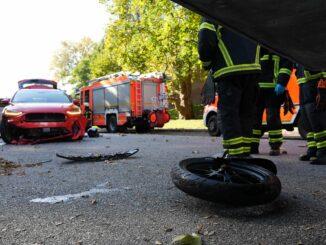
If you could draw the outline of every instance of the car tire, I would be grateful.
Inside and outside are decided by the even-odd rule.
[[[208,120],[207,124],[208,130],[209,135],[212,136],[219,136],[221,135],[221,131],[218,125],[218,119],[217,115],[213,114],[215,115],[211,115]]]
[[[8,144],[12,144],[11,143],[13,139],[12,132],[13,134],[12,129],[13,128],[9,126],[6,119],[3,119],[1,122],[0,128],[1,136],[4,142]]]
[[[195,197],[213,202],[237,206],[246,206],[263,204],[273,201],[280,195],[281,189],[281,183],[275,174],[259,166],[247,163],[227,162],[226,159],[206,158],[192,158],[183,160],[175,167],[171,171],[172,180],[176,187],[188,194]]]
[[[116,133],[118,132],[118,128],[116,115],[110,115],[109,117],[108,115],[107,126],[107,131],[110,133]]]

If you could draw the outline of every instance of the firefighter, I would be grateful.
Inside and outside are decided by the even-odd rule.
[[[259,93],[257,101],[255,118],[253,130],[253,135],[251,147],[251,154],[259,154],[259,144],[262,133],[262,118],[264,110],[266,109],[267,127],[269,138],[269,144],[271,149],[269,155],[275,156],[276,155],[280,155],[280,147],[283,141],[282,130],[282,124],[280,116],[280,107],[284,100],[284,95],[285,89],[292,73],[293,63],[290,61],[266,50],[262,50],[261,65],[262,73],[258,80],[259,88]]]
[[[326,105],[325,107],[326,99],[326,72],[315,72],[304,70],[302,66],[298,66],[297,69],[296,74],[298,78],[298,82],[300,89],[300,114],[303,120],[304,125],[307,131],[307,144],[308,148],[306,153],[300,156],[299,159],[303,161],[310,161],[311,164],[322,165],[326,165]]]
[[[212,71],[214,82],[217,82],[219,98],[218,106],[221,114],[223,141],[223,146],[228,157],[232,158],[249,156],[250,152],[252,130],[253,124],[254,114],[253,110],[257,91],[257,79],[262,70],[259,62],[260,52],[260,46],[253,42],[229,30],[206,19],[203,19],[199,32],[198,48],[199,56],[204,69]]]

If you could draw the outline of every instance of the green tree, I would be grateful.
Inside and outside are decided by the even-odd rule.
[[[116,63],[123,70],[138,71],[143,73],[158,70],[163,71],[172,76],[172,80],[167,84],[170,92],[170,101],[175,104],[178,110],[184,118],[188,119],[193,117],[191,97],[191,86],[193,82],[202,80],[202,71],[199,61],[197,51],[197,36],[200,20],[200,16],[175,4],[170,1],[162,0],[113,0],[110,4],[110,10],[112,15],[116,16],[116,20],[108,26],[104,42],[103,52],[115,58]]]
[[[78,66],[81,61],[85,59],[91,54],[95,44],[90,38],[86,37],[77,42],[63,41],[59,50],[55,54],[52,58],[51,65],[51,69],[54,73],[54,78],[58,81],[68,81],[71,79],[72,71]],[[85,68],[83,68],[87,62],[83,61],[78,69],[82,71]]]

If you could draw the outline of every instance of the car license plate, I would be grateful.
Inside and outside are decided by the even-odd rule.
[[[43,128],[43,132],[45,133],[49,133],[50,132],[50,128]]]

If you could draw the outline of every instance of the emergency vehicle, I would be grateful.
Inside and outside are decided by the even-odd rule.
[[[282,105],[280,113],[282,124],[283,129],[290,131],[294,131],[294,127],[298,127],[299,134],[302,138],[306,138],[307,132],[302,122],[304,121],[300,119],[299,107],[300,109],[299,98],[299,88],[295,74],[293,70],[289,82],[287,86],[287,90],[288,90],[293,103],[295,107],[293,115],[289,112],[284,116],[284,109]],[[212,136],[221,136],[221,123],[218,108],[218,96],[216,96],[214,103],[205,106],[203,114],[203,123],[208,129],[209,134]],[[263,131],[266,131],[267,124],[266,121],[266,112],[264,112],[263,117]]]
[[[80,88],[80,104],[83,112],[89,120],[88,127],[93,126],[97,126],[102,128],[106,128],[108,132],[113,133],[131,128],[135,126],[137,132],[146,132],[155,127],[161,128],[170,120],[170,116],[168,112],[167,91],[165,82],[166,78],[165,74],[161,72],[154,72],[146,74],[135,74],[122,72],[98,78],[89,82],[89,86]]]

